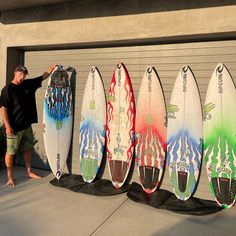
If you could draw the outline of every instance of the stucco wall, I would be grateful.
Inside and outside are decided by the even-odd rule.
[[[93,44],[94,45],[116,43],[122,42],[127,43],[134,42],[154,42],[158,43],[169,42],[173,40],[186,40],[225,37],[232,37],[236,36],[236,6],[231,5],[227,6],[223,6],[204,8],[199,8],[184,10],[163,11],[138,14],[134,14],[107,16],[86,18],[78,15],[78,19],[70,19],[70,10],[62,10],[64,20],[44,21],[43,20],[35,22],[34,17],[40,20],[40,9],[22,10],[8,13],[3,13],[1,18],[4,24],[0,24],[0,38],[1,42],[0,55],[0,68],[1,74],[0,87],[4,86],[6,79],[6,65],[7,47],[35,47],[39,46],[56,47],[62,46],[67,47]],[[31,11],[32,23],[28,17],[27,22],[21,23],[25,15],[27,16]],[[83,10],[89,12],[91,8],[88,1],[87,6],[83,4]],[[114,8],[119,8],[119,3],[117,0]],[[53,8],[48,13],[53,15]],[[112,5],[109,11],[113,12]],[[14,22],[11,21],[14,15]],[[110,8],[105,8],[108,12]],[[57,19],[59,13],[57,11]],[[83,16],[87,16],[84,12]],[[45,8],[42,14],[45,13]]]
[[[37,45],[72,44],[106,42],[128,40],[141,40],[156,39],[157,41],[163,39],[184,37],[186,38],[201,37],[208,37],[213,34],[232,33],[234,34],[236,30],[236,18],[235,14],[236,10],[236,6],[226,6],[222,7],[184,10],[176,11],[151,13],[132,15],[113,16],[93,18],[78,19],[74,19],[58,21],[53,21],[26,23],[7,24],[2,27],[2,44],[6,47],[17,47]]]

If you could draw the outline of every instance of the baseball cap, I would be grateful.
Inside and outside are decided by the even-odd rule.
[[[14,72],[18,72],[16,71],[23,72],[24,74],[28,74],[28,71],[26,67],[24,66],[17,66]]]

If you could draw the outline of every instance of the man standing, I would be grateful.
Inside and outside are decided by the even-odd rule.
[[[53,70],[57,66],[55,65],[49,68],[44,74],[38,77],[33,79],[29,79],[25,80],[28,71],[25,66],[20,66],[16,67],[12,81],[2,89],[0,100],[1,113],[4,124],[6,129],[7,145],[7,150],[5,156],[5,162],[7,170],[7,186],[15,186],[15,184],[12,173],[13,163],[13,157],[17,152],[19,150],[23,152],[25,162],[26,170],[26,175],[31,178],[37,179],[41,177],[31,171],[31,158],[33,143],[33,134],[31,124],[38,122],[35,95],[36,90],[40,87],[43,80],[47,79]]]

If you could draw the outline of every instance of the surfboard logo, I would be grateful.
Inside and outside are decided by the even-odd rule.
[[[183,77],[183,92],[186,93],[187,91],[187,74],[184,74]]]
[[[96,101],[95,100],[91,100],[90,103],[89,109],[90,108],[92,110],[96,110]]]
[[[61,159],[60,161],[61,157],[60,159],[60,153],[58,153],[57,156],[56,166],[57,168],[56,177],[59,179],[61,175],[61,170],[60,172],[61,166]]]
[[[93,72],[92,77],[92,90],[96,89],[95,88],[95,74]]]
[[[223,92],[223,84],[222,73],[221,73],[217,76],[218,80],[218,91],[221,95]]]
[[[96,71],[96,67],[92,67],[91,70],[91,79],[92,77],[91,81],[91,85],[92,95],[90,102],[89,107],[91,110],[96,110],[96,102],[94,96],[94,92],[96,85],[95,87],[96,83],[95,78],[96,73],[95,75]]]
[[[231,178],[232,170],[228,168],[224,167],[221,167],[217,169],[217,174],[219,175],[223,175],[223,174],[227,175],[228,178]]]
[[[147,69],[147,73],[148,85],[148,92],[151,93],[152,91],[152,73],[151,75],[152,71],[152,67],[150,67]]]
[[[176,163],[177,169],[177,171],[179,171],[183,172],[188,173],[189,167],[189,166],[186,162],[180,161]]]
[[[212,116],[210,112],[215,109],[216,105],[215,107],[215,104],[211,103],[208,103],[204,105],[203,112],[203,119],[204,121],[211,120],[212,118]]]
[[[183,83],[183,87],[182,88],[184,93],[187,92],[187,76],[188,66],[184,66],[182,69],[182,73]]]
[[[187,163],[188,158],[189,160],[190,151],[187,147],[181,156],[180,161],[176,163],[177,167],[177,170],[180,171],[188,172],[189,170],[190,165],[188,164]]]
[[[178,106],[173,104],[168,104],[167,106],[167,110],[168,118],[171,119],[176,119],[176,114],[179,110]]]
[[[118,69],[118,87],[121,87],[121,69]]]
[[[148,75],[152,73],[153,67],[151,66],[150,65],[147,69],[147,73]]]
[[[99,157],[98,153],[94,151],[90,148],[91,149],[87,149],[85,152],[85,154],[84,158],[87,159],[91,159],[92,160]]]
[[[152,125],[153,123],[153,119],[152,114],[147,114],[147,120],[146,121],[147,125]]]
[[[115,95],[107,95],[107,101],[111,102],[115,102],[116,100]]]
[[[223,92],[223,81],[222,76],[223,78],[223,72],[224,66],[225,65],[221,64],[217,67],[216,72],[216,76],[218,80],[218,93],[222,94]]]

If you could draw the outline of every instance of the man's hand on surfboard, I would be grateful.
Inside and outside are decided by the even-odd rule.
[[[58,65],[56,64],[48,68],[44,74],[42,75],[43,79],[43,80],[47,79],[52,72]]]
[[[48,68],[46,72],[49,74],[51,74],[54,69],[59,65],[56,64]]]

